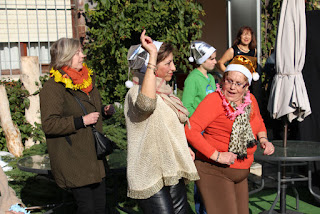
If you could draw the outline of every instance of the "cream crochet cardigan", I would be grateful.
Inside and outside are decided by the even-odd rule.
[[[1,167],[0,172],[0,196],[0,214],[5,214],[6,210],[7,212],[11,206],[18,203],[18,204],[22,204],[22,203],[16,196],[15,192],[8,184],[7,176],[6,176]]]
[[[177,116],[171,108],[164,102],[160,96],[156,95],[156,99],[151,99],[138,92],[140,91],[139,85],[134,85],[128,92],[125,99],[124,110],[126,121],[127,130],[128,148],[127,165],[128,197],[139,199],[145,199],[150,197],[162,189],[163,186],[169,186],[177,184],[182,177],[186,182],[200,179],[198,174],[188,148],[187,142],[184,130],[184,124],[181,124]]]

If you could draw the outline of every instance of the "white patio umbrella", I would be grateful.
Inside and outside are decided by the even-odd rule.
[[[305,117],[311,114],[311,110],[305,85],[302,74],[302,70],[305,62],[306,42],[306,29],[305,6],[305,0],[283,0],[278,29],[276,48],[276,70],[277,72],[273,80],[268,105],[268,110],[273,118],[276,119],[286,116],[289,122],[295,119],[299,121],[303,121]],[[286,147],[286,138],[287,134],[285,129],[284,143]]]
[[[311,110],[305,85],[302,74],[302,70],[305,62],[306,42],[306,29],[305,6],[305,0],[283,0],[282,4],[279,24],[278,29],[276,49],[276,70],[277,72],[273,80],[268,105],[268,110],[274,119],[284,118],[285,124],[283,142],[284,149],[287,145],[287,139],[288,121],[290,122],[295,119],[299,121],[303,121],[305,117],[311,114]],[[281,184],[281,192],[280,209],[281,213],[286,213],[286,186],[284,180]],[[286,170],[284,164],[282,167],[282,175],[285,179]]]

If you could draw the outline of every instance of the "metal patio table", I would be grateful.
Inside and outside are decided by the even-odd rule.
[[[267,214],[276,213],[300,213],[295,211],[286,209],[286,195],[281,194],[282,191],[286,192],[287,184],[292,183],[300,181],[308,181],[308,188],[311,194],[316,198],[320,199],[320,195],[316,194],[312,188],[312,177],[311,175],[313,163],[315,161],[320,161],[320,142],[304,141],[296,141],[288,140],[286,149],[283,145],[283,141],[273,141],[275,148],[274,154],[270,155],[263,155],[263,149],[258,148],[254,156],[256,162],[262,162],[262,167],[261,186],[257,189],[250,192],[250,195],[260,191],[264,188],[264,178],[265,180],[264,171],[264,165],[267,163],[272,163],[277,165],[277,195],[269,211],[262,212]],[[303,166],[307,167],[308,172],[306,176],[302,176],[300,173],[294,172],[290,174],[290,175],[286,173],[286,166]],[[279,199],[280,197],[280,208],[279,212],[275,212],[274,208]],[[297,205],[297,210],[299,206],[298,201],[298,193],[299,192],[295,191],[296,195]]]

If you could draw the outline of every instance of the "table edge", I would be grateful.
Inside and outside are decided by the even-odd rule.
[[[254,155],[254,160],[267,161],[287,161],[291,162],[300,161],[320,161],[320,156],[303,157],[272,157],[272,155],[270,156],[267,155],[259,156]]]
[[[23,158],[19,160],[18,159],[17,166],[18,168],[23,171],[28,172],[34,173],[38,174],[49,175],[51,170],[41,169],[37,169],[33,168],[25,167],[20,164],[20,160],[21,161],[25,159],[31,157],[29,156]]]

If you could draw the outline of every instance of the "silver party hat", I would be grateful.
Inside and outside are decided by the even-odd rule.
[[[202,41],[194,41],[192,42],[191,43],[190,50],[190,54],[189,61],[192,62],[195,60],[198,65],[199,63],[199,65],[206,61],[216,50],[215,48],[206,43]]]

